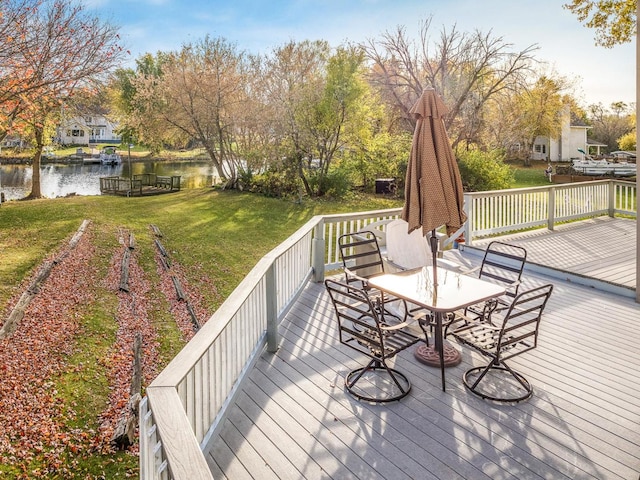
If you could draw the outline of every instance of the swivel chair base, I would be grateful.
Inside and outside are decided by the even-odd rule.
[[[411,383],[405,375],[397,370],[391,368],[387,368],[382,365],[370,365],[366,367],[359,368],[352,371],[345,377],[345,387],[349,393],[359,400],[362,400],[374,403],[384,403],[398,400],[406,396],[411,389]],[[381,393],[376,396],[376,392]]]

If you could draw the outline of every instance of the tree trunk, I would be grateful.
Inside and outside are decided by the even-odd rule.
[[[33,171],[32,176],[32,186],[31,193],[25,198],[32,199],[41,198],[40,168],[42,151],[43,151],[43,137],[44,133],[43,128],[37,127],[36,128],[34,133],[36,142],[36,150],[33,159],[32,167]]]
[[[200,141],[203,143],[205,150],[209,156],[221,180],[226,184],[225,186],[229,185],[229,180],[223,168],[221,159],[219,159],[215,148],[211,147],[207,142],[200,138]]]
[[[303,157],[300,153],[296,153],[296,169],[297,167],[299,177],[303,183],[304,188],[307,195],[311,197],[313,196],[313,192],[311,188],[304,172],[303,163]]]

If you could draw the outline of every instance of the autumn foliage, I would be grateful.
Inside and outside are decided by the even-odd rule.
[[[10,132],[30,139],[37,149],[33,159],[33,185],[30,198],[40,197],[39,166],[42,149],[51,136],[49,132],[63,105],[73,104],[74,96],[96,90],[113,67],[119,64],[126,52],[119,43],[118,29],[106,22],[87,13],[82,3],[75,0],[0,0],[0,141]]]

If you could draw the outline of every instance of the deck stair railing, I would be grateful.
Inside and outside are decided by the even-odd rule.
[[[209,480],[213,478],[204,454],[224,421],[227,407],[232,404],[245,376],[264,349],[275,352],[280,341],[277,334],[278,325],[308,281],[322,281],[325,272],[340,266],[338,236],[374,226],[384,231],[384,223],[400,215],[400,209],[386,210],[314,217],[280,245],[263,257],[194,337],[149,386],[140,408],[140,479]],[[637,217],[637,192],[634,184],[610,180],[491,192],[468,193],[464,197],[469,220],[464,228],[467,243],[477,237],[539,226],[551,228],[558,222],[601,215],[621,214]]]

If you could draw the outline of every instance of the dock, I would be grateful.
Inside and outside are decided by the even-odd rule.
[[[134,175],[130,178],[116,176],[100,177],[100,190],[101,194],[125,196],[147,196],[168,193],[181,190],[181,176],[161,176],[151,173]]]

